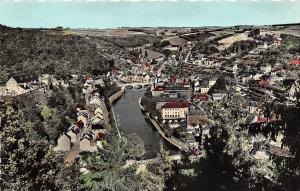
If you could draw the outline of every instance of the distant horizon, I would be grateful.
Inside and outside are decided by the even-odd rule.
[[[268,0],[256,1],[249,0],[237,1],[197,1],[193,2],[189,1],[139,1],[135,2],[123,1],[116,2],[106,1],[102,2],[98,1],[94,2],[78,1],[67,2],[57,1],[0,1],[0,23],[7,26],[15,28],[17,27],[24,28],[54,28],[61,26],[65,28],[78,29],[106,29],[129,28],[140,28],[145,27],[150,28],[180,28],[203,27],[228,27],[245,25],[259,26],[298,23],[300,22],[300,1],[272,1]]]
[[[272,26],[287,26],[300,25],[300,22],[296,22],[298,23],[279,23],[260,25],[239,25],[221,26],[184,26],[180,27],[176,26],[150,26],[152,27],[145,26],[141,27],[139,26],[121,27],[123,26],[112,28],[72,28],[63,26],[49,27],[15,27],[0,23],[0,25],[16,29],[16,28],[29,29],[46,29],[44,30],[50,29],[48,30],[54,29],[58,27],[62,27],[63,29],[86,30],[105,30],[124,29],[134,29],[153,28],[211,28],[215,27],[222,28],[227,28],[241,26],[247,26],[251,27],[251,26],[255,27]]]

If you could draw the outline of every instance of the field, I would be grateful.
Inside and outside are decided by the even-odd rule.
[[[253,38],[252,37],[248,37],[249,32],[245,32],[243,33],[237,34],[229,37],[227,38],[221,39],[223,40],[218,41],[221,45],[218,46],[219,51],[220,50],[223,50],[231,46],[234,42],[238,41],[249,40],[253,40]]]
[[[146,33],[142,32],[130,31],[127,29],[90,29],[68,29],[70,30],[65,30],[64,33],[65,35],[70,34],[85,36],[112,36],[123,37],[141,35],[146,35]]]
[[[171,45],[181,46],[182,45],[187,41],[185,40],[184,39],[177,36],[173,36],[175,37],[170,37],[163,40],[168,40],[169,41]]]

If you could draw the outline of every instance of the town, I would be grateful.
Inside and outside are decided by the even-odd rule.
[[[107,44],[111,43],[121,49],[120,44],[130,43],[125,40],[135,38],[141,33],[147,37],[156,39],[137,46],[125,46],[126,56],[122,57],[122,52],[115,51],[113,58],[109,61],[109,68],[104,72],[87,72],[62,70],[54,73],[28,74],[19,74],[7,76],[6,81],[0,86],[1,106],[17,105],[25,110],[33,97],[41,109],[42,123],[55,122],[51,115],[59,116],[59,112],[66,112],[67,122],[60,122],[60,129],[52,133],[47,132],[54,152],[62,156],[64,163],[70,164],[77,160],[82,163],[94,153],[105,150],[109,144],[108,138],[112,130],[119,139],[126,137],[118,118],[115,113],[115,104],[130,92],[143,91],[142,96],[134,101],[139,107],[141,113],[153,129],[153,133],[159,135],[164,143],[171,146],[174,152],[169,158],[178,165],[186,156],[190,164],[209,158],[213,149],[217,149],[213,139],[226,139],[227,143],[223,151],[236,160],[236,168],[241,164],[253,164],[253,172],[275,184],[277,180],[275,175],[274,158],[293,160],[299,157],[285,142],[286,128],[286,117],[282,108],[298,108],[300,87],[300,38],[298,25],[256,27],[246,26],[201,28],[123,29],[110,30],[111,34],[106,36],[99,30]],[[149,158],[142,157],[147,150],[133,159],[126,159],[126,165],[130,166],[137,165],[140,173],[147,168],[145,164],[157,157]],[[88,41],[92,38],[87,31],[56,29],[53,33],[58,34],[65,33],[83,38]],[[62,99],[54,93],[66,91],[72,92]],[[79,172],[89,174],[89,165],[82,165]],[[57,105],[62,105],[56,112]],[[69,103],[73,104],[71,110]]]

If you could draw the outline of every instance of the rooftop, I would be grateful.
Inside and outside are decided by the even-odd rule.
[[[191,103],[189,102],[182,101],[184,102],[168,102],[163,105],[162,108],[186,108],[191,106]]]
[[[295,65],[300,65],[300,60],[298,59],[296,59],[291,61],[290,60],[290,64]]]

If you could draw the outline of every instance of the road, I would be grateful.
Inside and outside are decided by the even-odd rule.
[[[63,162],[68,163],[69,163],[74,161],[77,155],[78,155],[80,150],[79,143],[74,143],[74,144],[71,149],[66,155],[65,157],[65,161]]]

